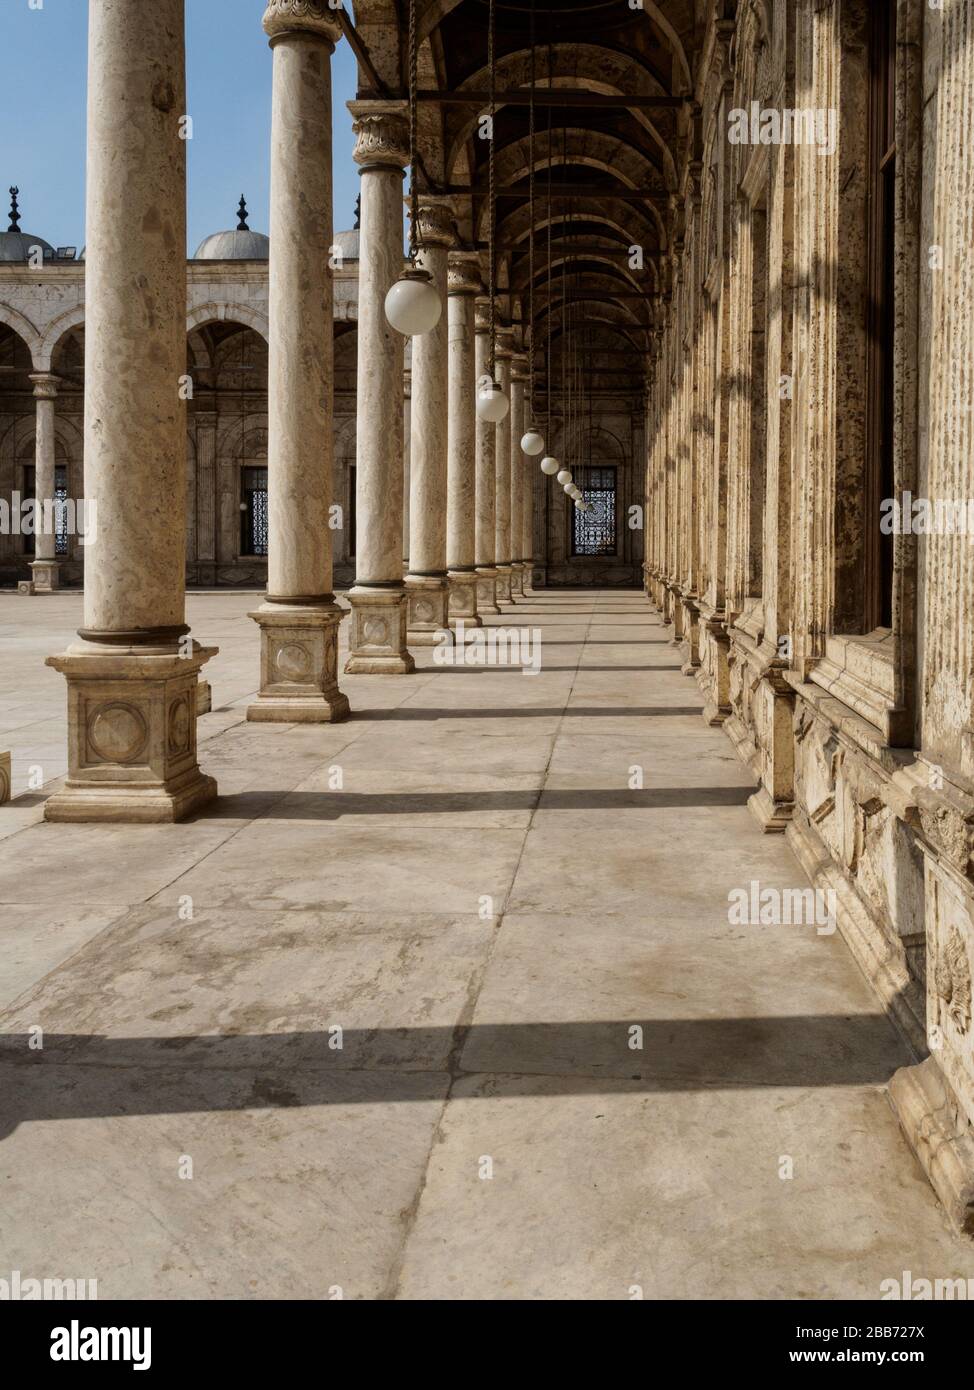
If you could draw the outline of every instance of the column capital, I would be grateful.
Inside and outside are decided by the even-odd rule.
[[[421,196],[418,208],[417,245],[421,248],[425,246],[453,247],[456,240],[453,209],[450,205],[441,201],[430,200]]]
[[[482,291],[479,256],[475,252],[451,251],[448,260],[448,295],[479,295]]]
[[[35,398],[42,399],[55,399],[58,393],[58,389],[61,383],[61,378],[51,373],[39,372],[29,374],[28,378],[33,384],[34,388],[33,393]]]
[[[529,378],[528,359],[527,355],[522,353],[517,353],[513,356],[512,365],[512,381],[519,382],[527,382]]]
[[[480,334],[489,333],[490,325],[490,302],[488,297],[478,297],[475,304],[475,333]]]
[[[409,129],[403,102],[375,101],[355,101],[348,103],[348,108],[353,117],[353,132],[357,138],[352,157],[364,170],[377,167],[404,170],[409,161]]]
[[[497,327],[496,336],[496,350],[495,355],[497,359],[507,361],[514,358],[514,332],[511,327]]]
[[[272,41],[286,34],[304,34],[324,40],[334,48],[343,34],[337,10],[329,6],[326,0],[268,0],[262,23],[265,32]]]

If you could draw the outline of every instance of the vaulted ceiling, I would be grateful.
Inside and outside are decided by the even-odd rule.
[[[708,0],[641,0],[641,8],[631,8],[627,0],[495,0],[495,84],[498,95],[494,142],[498,276],[502,310],[527,320],[532,284],[538,385],[543,392],[550,329],[555,389],[565,356],[575,367],[584,352],[589,383],[605,393],[641,392],[658,297],[666,285],[666,265],[692,116],[694,63],[702,38]],[[416,0],[419,49],[419,126],[423,166],[420,187],[452,198],[462,239],[486,258],[489,230],[488,169],[490,143],[479,134],[490,88],[488,0]],[[368,50],[370,71],[360,62],[360,97],[407,94],[409,0],[360,0],[354,6],[356,27]],[[534,172],[534,208],[529,197],[532,164]]]

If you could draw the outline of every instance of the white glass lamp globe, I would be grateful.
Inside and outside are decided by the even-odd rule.
[[[543,452],[545,442],[543,436],[536,430],[532,428],[527,431],[523,436],[520,443],[521,450],[525,454],[532,457],[539,455]]]
[[[586,509],[584,502],[580,499],[575,499],[574,504],[577,510],[583,513]]]
[[[563,467],[557,474],[557,481],[564,486],[572,483],[572,476],[571,471]]]
[[[571,482],[563,484],[563,490],[569,497],[573,497],[573,486]]]
[[[409,269],[390,287],[385,300],[385,313],[390,326],[404,336],[417,336],[430,332],[438,324],[442,311],[442,302],[430,275],[421,269]]]
[[[494,382],[484,383],[478,387],[476,402],[476,414],[480,420],[490,423],[499,423],[504,420],[508,413],[510,406],[509,400],[498,383]]]
[[[556,474],[560,468],[560,464],[558,460],[551,456],[547,456],[542,461],[540,466],[543,473],[550,476]]]
[[[579,489],[574,484],[570,490],[570,495],[577,501],[583,500],[583,495],[580,489]]]

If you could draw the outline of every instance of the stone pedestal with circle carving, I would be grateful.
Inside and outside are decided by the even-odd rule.
[[[68,687],[68,773],[63,789],[53,794],[45,803],[45,818],[50,821],[171,822],[183,818],[216,795],[216,783],[197,767],[196,706],[199,669],[217,650],[192,643],[188,655],[150,648],[127,648],[113,651],[106,644],[86,643],[73,645],[65,654],[48,658],[46,663],[66,676]]]
[[[349,598],[353,600],[350,618],[350,654],[344,670],[350,674],[409,674],[415,670],[414,660],[406,648],[406,610],[400,584],[391,584],[388,588],[358,584]]]
[[[3,751],[0,755],[0,804],[4,804],[11,800],[11,754]]]
[[[337,655],[338,627],[345,613],[335,605],[323,604],[319,607],[304,605],[268,604],[250,615],[261,627],[261,684],[257,698],[247,709],[247,719],[253,721],[333,722],[347,718],[350,703],[337,684]]]

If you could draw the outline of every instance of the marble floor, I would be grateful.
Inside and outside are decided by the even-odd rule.
[[[698,693],[649,603],[635,592],[537,593],[490,624],[541,632],[541,670],[437,666],[427,648],[413,677],[345,677],[354,717],[339,726],[251,725],[242,717],[257,675],[256,595],[192,593],[188,612],[196,637],[221,649],[209,668],[214,710],[200,719],[200,764],[219,780],[220,800],[187,824],[147,827],[46,825],[42,802],[64,771],[64,682],[42,659],[66,645],[80,620],[80,596],[0,596],[0,749],[13,752],[15,800],[0,813],[0,1276],[97,1278],[100,1297],[547,1299],[878,1297],[883,1279],[974,1277],[974,1246],[954,1238],[887,1105],[887,1079],[908,1057],[839,938],[808,927],[739,926],[728,921],[728,892],[749,885],[802,887],[802,873],[781,838],[763,836],[744,804],[753,786],[722,733],[703,724]]]

